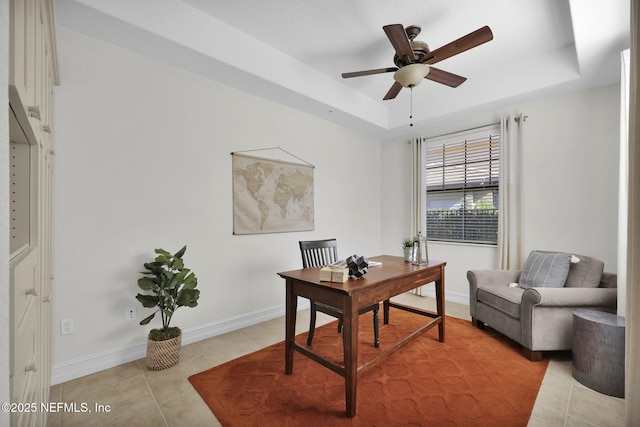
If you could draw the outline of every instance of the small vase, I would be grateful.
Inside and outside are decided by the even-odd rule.
[[[181,342],[182,334],[178,335],[178,336],[167,340],[159,341],[148,339],[147,344],[147,354],[146,358],[148,367],[153,370],[162,370],[173,366],[177,364],[180,358]]]
[[[414,260],[413,253],[413,247],[405,247],[403,248],[404,254],[404,260],[410,262],[411,262]]]

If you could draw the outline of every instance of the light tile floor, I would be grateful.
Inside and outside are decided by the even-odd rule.
[[[85,403],[92,413],[64,412],[49,415],[48,427],[88,426],[175,427],[184,426],[220,426],[218,421],[188,381],[188,376],[283,340],[284,328],[284,316],[260,324],[184,346],[179,364],[163,371],[152,371],[147,368],[143,359],[131,362],[51,387],[51,401]],[[531,427],[577,426],[616,427],[624,425],[624,399],[610,397],[586,388],[572,378],[570,354],[560,353],[553,355],[542,384],[529,423]],[[435,299],[411,294],[404,294],[394,298],[406,304],[435,310]],[[448,315],[470,320],[468,306],[447,301],[445,310]],[[308,309],[298,313],[297,332],[304,332],[308,327]],[[318,324],[325,323],[334,319],[318,313]],[[103,405],[103,412],[96,411],[96,405]]]

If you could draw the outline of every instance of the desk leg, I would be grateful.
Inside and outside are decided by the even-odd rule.
[[[357,380],[358,352],[358,324],[359,318],[358,311],[350,298],[346,298],[343,311],[344,315],[343,335],[345,380],[346,413],[347,417],[352,418],[356,416]]]
[[[297,295],[293,292],[291,279],[287,279],[286,284],[286,319],[285,352],[285,374],[289,375],[292,374],[293,368],[293,358],[294,354],[293,345],[295,341],[295,330],[297,310]]]
[[[383,301],[383,321],[385,325],[388,324],[389,324],[389,310],[390,306],[389,303],[389,299],[387,299]]]
[[[439,341],[444,343],[445,339],[445,311],[444,288],[444,266],[441,271],[440,279],[435,281],[435,285],[437,308],[437,315],[442,319],[438,325],[439,333]]]

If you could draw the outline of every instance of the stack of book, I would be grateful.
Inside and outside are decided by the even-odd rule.
[[[349,278],[349,269],[344,267],[332,266],[329,266],[321,268],[320,273],[320,281],[338,282],[342,283],[346,282]]]

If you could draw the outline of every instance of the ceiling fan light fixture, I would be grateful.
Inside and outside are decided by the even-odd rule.
[[[430,72],[430,68],[428,65],[419,63],[412,63],[414,64],[409,64],[401,68],[394,73],[394,77],[395,81],[402,85],[404,88],[416,86],[421,83],[424,79]]]

